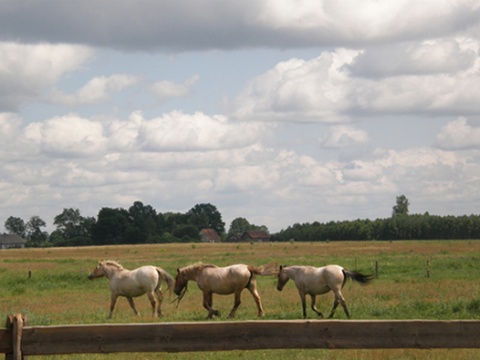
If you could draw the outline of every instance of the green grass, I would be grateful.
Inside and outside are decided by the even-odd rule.
[[[259,265],[274,261],[280,264],[321,266],[334,263],[366,273],[374,273],[378,263],[379,277],[370,285],[364,286],[351,282],[347,283],[343,292],[353,319],[428,319],[435,320],[480,319],[480,241],[376,242],[287,243],[243,244],[181,244],[50,249],[25,249],[0,251],[0,312],[4,319],[11,313],[23,313],[27,315],[31,326],[44,325],[204,321],[207,313],[201,305],[202,295],[194,283],[189,283],[189,291],[177,307],[172,302],[174,295],[167,296],[163,305],[164,317],[159,320],[150,318],[150,306],[146,297],[135,299],[141,316],[136,318],[124,298],[119,298],[112,321],[107,319],[109,299],[108,279],[87,280],[87,276],[99,260],[108,259],[118,260],[129,269],[148,264],[161,266],[174,276],[177,268],[199,261],[221,265],[240,263]],[[416,359],[442,359],[446,358],[469,359],[479,356],[475,350],[404,350],[305,350],[241,351],[195,354],[196,359],[255,358],[288,359]],[[301,305],[295,285],[290,281],[281,293],[276,290],[276,279],[272,277],[258,277],[258,287],[266,313],[265,320],[301,319]],[[188,359],[192,354],[126,354],[42,357],[44,359]],[[242,303],[237,312],[236,321],[256,319],[256,306],[246,290],[242,295]],[[214,296],[214,305],[223,316],[212,321],[225,321],[233,302],[233,296]],[[331,293],[317,298],[317,308],[328,315],[334,298]],[[346,319],[342,309],[338,308],[334,319]],[[309,308],[306,313],[310,319],[317,319],[316,315]],[[427,278],[427,261],[431,275]]]

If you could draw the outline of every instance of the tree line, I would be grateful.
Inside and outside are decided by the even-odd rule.
[[[207,228],[214,229],[224,241],[233,234],[237,234],[249,230],[263,230],[269,232],[265,225],[258,226],[241,217],[234,219],[227,232],[221,214],[215,206],[209,203],[197,204],[185,213],[173,212],[159,213],[151,206],[136,200],[128,209],[103,207],[99,212],[97,217],[83,217],[78,209],[68,208],[54,218],[55,230],[50,234],[42,229],[47,225],[39,216],[33,216],[26,222],[20,218],[10,216],[5,222],[5,227],[9,233],[14,233],[25,239],[27,247],[72,246],[155,243],[190,242],[200,241],[200,230]],[[359,219],[352,221],[332,221],[325,223],[316,222],[291,225],[271,236],[271,241],[292,241],[387,240],[480,239],[480,215],[458,216],[435,216],[428,213],[409,215],[409,200],[402,194],[396,198],[396,204],[392,209],[392,215],[388,218],[372,220],[366,219]]]
[[[409,199],[404,195],[396,197],[396,203],[392,209],[392,216],[388,218],[372,220],[366,219],[359,219],[352,221],[342,221],[322,223],[317,222],[300,224],[298,223],[283,230],[273,236],[272,241],[289,241],[294,240],[301,241],[360,240],[358,241],[375,240],[432,240],[455,239],[480,239],[480,215],[458,216],[439,216],[431,215],[427,212],[423,214],[409,214]]]
[[[185,213],[173,212],[159,213],[151,206],[136,200],[129,209],[104,207],[99,212],[97,217],[83,217],[79,209],[67,208],[60,214],[55,216],[53,224],[56,228],[50,234],[42,229],[47,226],[45,221],[38,216],[32,216],[26,223],[22,218],[10,216],[5,222],[5,229],[10,233],[14,233],[25,239],[27,247],[74,246],[125,244],[162,243],[181,242],[196,242],[200,240],[200,230],[207,228],[213,229],[224,239],[231,234],[247,230],[262,229],[269,230],[264,226],[258,226],[251,224],[244,218],[237,218],[233,220],[227,234],[221,214],[215,206],[209,203],[196,205]]]

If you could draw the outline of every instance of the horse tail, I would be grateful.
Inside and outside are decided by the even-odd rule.
[[[272,275],[277,275],[278,273],[278,268],[277,264],[272,262],[261,266],[260,267],[256,267],[251,265],[247,266],[247,268],[250,272],[250,277],[245,288],[249,287],[254,276],[255,275],[265,276]]]
[[[159,267],[156,267],[157,272],[159,275],[161,280],[165,281],[167,284],[167,290],[170,292],[174,285],[174,280],[172,276],[166,271],[163,269]],[[160,284],[160,281],[159,283],[157,286],[161,285]]]
[[[372,279],[373,281],[373,276],[371,275],[365,275],[359,272],[355,271],[350,271],[345,269],[341,269],[344,275],[344,280],[342,284],[342,289],[345,284],[348,278],[349,278],[363,285],[364,285],[368,284]]]
[[[266,264],[259,267],[252,266],[248,266],[249,271],[254,273],[254,274],[263,276],[276,275],[278,274],[278,266],[276,263],[272,262],[267,264]]]

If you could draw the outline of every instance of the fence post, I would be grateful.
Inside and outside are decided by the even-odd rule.
[[[13,353],[4,355],[6,360],[26,360],[27,358],[26,356],[22,356],[21,346],[23,330],[23,325],[28,325],[28,321],[26,317],[21,314],[14,315],[9,315],[7,318],[6,328],[12,330],[12,343]]]

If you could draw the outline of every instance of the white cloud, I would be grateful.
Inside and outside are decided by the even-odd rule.
[[[440,148],[449,150],[476,149],[480,149],[480,127],[475,127],[469,124],[468,119],[461,117],[450,122],[442,128],[441,132],[436,136],[436,145]]]
[[[278,64],[275,68],[252,80],[231,104],[232,112],[238,119],[275,121],[337,123],[350,121],[357,115],[377,116],[387,114],[407,114],[411,113],[436,115],[455,112],[460,115],[467,113],[480,114],[480,61],[478,55],[479,42],[473,39],[460,41],[443,40],[431,45],[421,45],[408,54],[405,59],[400,57],[404,45],[391,45],[381,51],[396,49],[394,62],[379,60],[379,68],[376,74],[369,72],[373,61],[369,56],[365,58],[369,51],[358,51],[342,49],[323,52],[319,57],[309,60],[292,59]],[[374,79],[354,75],[382,76]],[[451,54],[456,54],[455,60],[450,60]],[[437,59],[438,54],[446,55]]]
[[[349,126],[340,125],[338,126],[332,126],[329,133],[325,137],[321,142],[323,147],[330,148],[335,148],[350,147],[353,145],[364,143],[368,141],[368,135],[365,131],[357,129],[353,127]]]
[[[352,60],[358,52],[340,49],[334,52],[324,52],[318,57],[309,61],[294,59],[280,63],[273,69],[253,80],[235,100],[233,111],[236,117],[240,118],[276,121],[287,121],[292,122],[315,121],[329,123],[343,122],[349,118],[342,113],[348,108],[348,104],[345,100],[347,93],[349,80],[347,74],[340,70],[344,65]]]
[[[45,90],[51,87],[64,75],[77,69],[81,66],[88,60],[92,58],[93,53],[91,49],[84,46],[61,44],[56,45],[43,43],[34,45],[13,43],[14,42],[0,42],[0,108],[3,109],[15,110],[26,101],[39,100]]]
[[[467,70],[473,66],[478,55],[476,50],[462,46],[461,39],[437,39],[428,41],[394,44],[390,44],[368,48],[356,57],[352,63],[345,65],[345,68],[351,71],[352,75],[373,78],[410,75],[421,75],[447,73],[455,73],[459,71]]]
[[[257,123],[232,123],[224,116],[219,115],[209,116],[199,112],[192,114],[187,114],[177,111],[164,114],[162,117],[142,122],[139,131],[139,141],[144,149],[148,151],[190,151],[209,150],[238,147],[243,147],[256,142],[260,135],[265,136],[265,133],[268,129],[265,125]]]
[[[96,77],[90,80],[74,94],[71,95],[54,92],[50,100],[55,103],[72,106],[97,104],[108,101],[115,93],[135,84],[139,81],[139,78],[131,75],[121,74],[116,74],[109,76],[104,76]]]
[[[105,149],[106,139],[103,134],[103,128],[100,123],[86,119],[74,114],[56,117],[40,123],[33,123],[28,125],[25,130],[25,136],[27,140],[31,141],[39,146],[40,151],[56,156],[65,157],[71,157],[98,156],[102,154]]]
[[[155,83],[151,87],[153,94],[157,97],[159,101],[163,102],[173,98],[179,98],[188,96],[191,92],[192,87],[197,83],[200,78],[198,75],[194,75],[180,84],[166,80]]]

